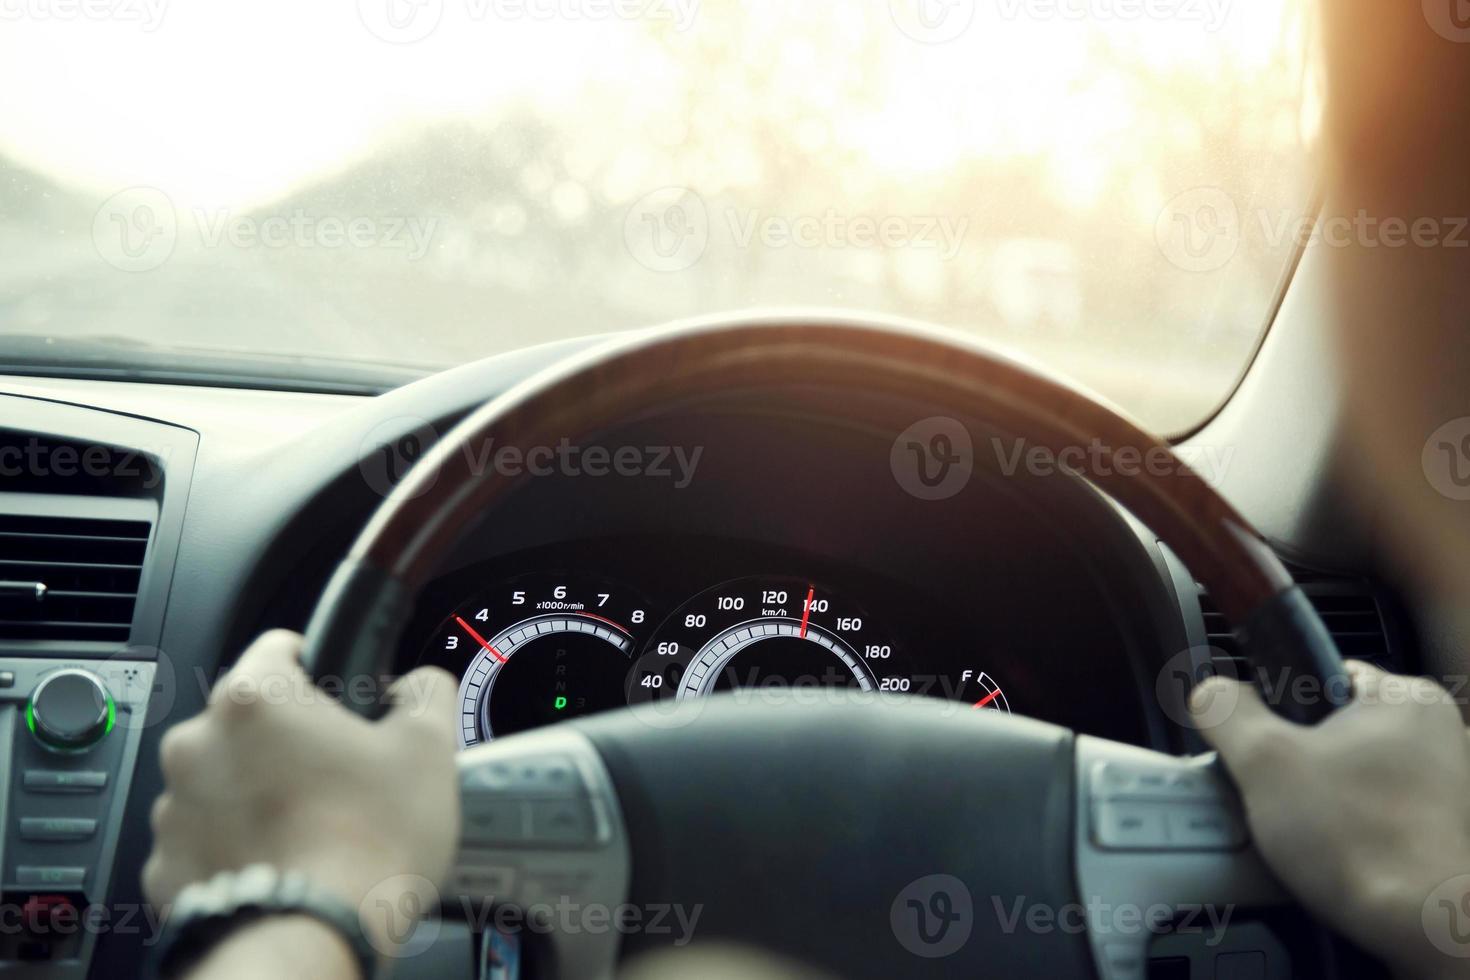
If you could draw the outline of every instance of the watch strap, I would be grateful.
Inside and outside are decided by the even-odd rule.
[[[268,864],[256,864],[237,871],[223,872],[208,880],[189,885],[180,892],[168,914],[161,939],[154,948],[148,975],[163,980],[181,977],[223,939],[248,923],[285,915],[302,915],[316,920],[335,930],[349,946],[364,980],[370,980],[376,972],[377,952],[362,926],[358,911],[330,892],[315,887],[308,876],[301,872],[279,870]]]

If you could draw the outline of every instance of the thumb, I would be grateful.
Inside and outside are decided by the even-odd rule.
[[[1263,700],[1254,685],[1221,677],[1214,677],[1203,682],[1191,692],[1189,703],[1191,714],[1202,737],[1218,751],[1227,764],[1234,762],[1242,763],[1261,749],[1289,735],[1294,726],[1277,716]]]
[[[388,690],[388,700],[391,706],[384,722],[391,725],[417,724],[440,734],[451,746],[456,742],[460,715],[457,679],[445,670],[428,666],[418,668],[398,678]]]

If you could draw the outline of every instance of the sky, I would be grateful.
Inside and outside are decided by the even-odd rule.
[[[1155,65],[1193,66],[1204,73],[1219,62],[1245,73],[1274,55],[1284,0],[865,0],[856,17],[838,15],[842,7],[756,0],[354,0],[321,4],[296,0],[91,0],[86,14],[71,0],[0,0],[0,85],[9,94],[0,117],[0,153],[78,186],[103,193],[138,184],[165,187],[181,206],[244,207],[280,196],[303,182],[341,168],[423,121],[459,117],[488,122],[515,105],[590,126],[655,118],[684,97],[683,80],[713,37],[757,38],[803,88],[822,86],[852,40],[854,23],[873,33],[893,67],[882,103],[852,113],[833,105],[835,137],[866,150],[877,168],[917,175],[944,169],[965,156],[1007,155],[1040,147],[1073,164],[1068,183],[1083,197],[1097,172],[1089,153],[1128,128],[1136,110],[1126,90],[1091,89],[1079,106],[1075,86],[1100,38],[1118,42],[1130,57]]]

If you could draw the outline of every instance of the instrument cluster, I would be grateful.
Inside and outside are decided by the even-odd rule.
[[[768,565],[678,593],[672,580],[655,583],[652,588],[591,571],[552,566],[493,578],[493,566],[468,570],[444,580],[426,596],[419,621],[432,627],[413,631],[406,654],[412,663],[438,665],[460,677],[461,746],[625,706],[668,714],[687,702],[719,694],[790,701],[839,700],[867,703],[921,696],[945,698],[965,710],[1011,711],[1012,705],[1001,670],[989,663],[982,647],[926,656],[916,652],[912,633],[889,619],[916,600],[893,594],[901,588],[853,571],[853,587],[817,562],[809,573],[798,559],[771,556]],[[551,556],[517,556],[520,568]],[[447,606],[438,603],[457,588],[461,591]],[[743,571],[753,562],[736,561]]]

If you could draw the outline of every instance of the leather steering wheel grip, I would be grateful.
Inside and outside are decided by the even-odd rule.
[[[1311,679],[1321,696],[1278,702],[1276,710],[1298,722],[1319,721],[1346,699],[1350,688],[1341,658],[1322,622],[1273,551],[1225,499],[1176,457],[1171,467],[1119,466],[1115,460],[1149,458],[1173,449],[1100,400],[1065,382],[952,333],[905,323],[873,320],[722,318],[685,323],[612,341],[534,375],[480,407],[444,436],[405,477],[374,514],[324,591],[307,630],[304,663],[315,678],[387,674],[414,598],[462,533],[523,481],[473,470],[464,448],[494,437],[496,445],[531,446],[587,436],[611,424],[677,405],[763,388],[843,391],[942,404],[1059,455],[1070,447],[1090,447],[1077,470],[1151,529],[1207,588],[1222,612],[1238,625],[1248,653],[1256,665]],[[352,708],[368,715],[374,706],[356,702]]]

